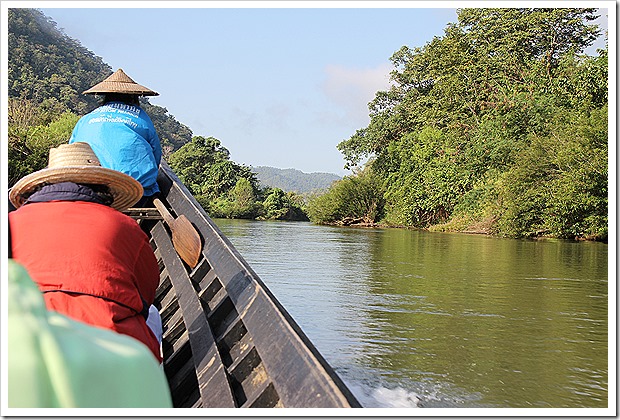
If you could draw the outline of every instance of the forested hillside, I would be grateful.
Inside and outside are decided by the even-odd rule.
[[[347,218],[373,223],[445,230],[482,232],[514,237],[546,236],[606,240],[608,228],[608,57],[606,48],[593,57],[582,54],[601,32],[591,22],[597,17],[595,9],[504,9],[458,9],[458,22],[447,26],[445,34],[420,47],[404,46],[393,54],[392,89],[378,93],[369,106],[371,122],[338,145],[350,167],[370,159],[363,171],[336,184],[328,194],[311,203],[309,213],[314,222],[333,223]]]
[[[52,108],[61,112],[67,110],[83,115],[97,105],[96,99],[91,95],[81,95],[81,92],[102,80],[106,75],[111,73],[111,68],[77,41],[59,31],[55,23],[35,9],[16,9],[9,9],[8,30],[8,95],[12,98],[22,98],[30,100],[47,108]]]
[[[97,106],[97,99],[91,95],[82,95],[83,91],[104,79],[114,70],[99,57],[81,45],[79,41],[71,38],[58,29],[56,23],[36,9],[12,8],[8,10],[8,66],[9,126],[9,159],[16,164],[9,166],[9,181],[14,182],[27,173],[45,165],[49,147],[68,140],[71,128],[79,116],[89,112]],[[142,99],[142,105],[151,117],[160,137],[165,156],[191,140],[192,134],[190,129],[177,121],[166,109],[149,103],[147,99]],[[59,119],[62,114],[63,122],[50,129],[48,125]]]
[[[338,175],[318,172],[312,173],[307,173],[294,169],[281,169],[264,166],[258,166],[250,168],[256,175],[259,181],[262,186],[279,188],[285,191],[290,191],[302,194],[327,190],[333,182],[342,179]]]

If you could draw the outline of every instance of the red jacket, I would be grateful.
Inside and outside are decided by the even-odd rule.
[[[80,321],[134,337],[148,346],[160,362],[159,343],[141,314],[145,306],[152,304],[159,281],[159,271],[157,262],[146,235],[134,220],[118,211],[101,204],[86,202],[53,201],[27,204],[9,213],[13,258],[24,266],[43,292],[48,308]]]

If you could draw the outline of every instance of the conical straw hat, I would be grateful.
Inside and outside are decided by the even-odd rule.
[[[122,69],[119,69],[103,81],[83,92],[85,94],[119,93],[124,94],[131,94],[145,96],[159,96],[157,92],[153,91],[146,87],[138,84],[131,79]]]
[[[114,198],[111,207],[121,211],[133,206],[143,196],[143,188],[139,182],[130,176],[115,170],[102,167],[90,145],[84,142],[78,142],[70,144],[64,144],[50,150],[49,155],[48,167],[28,175],[19,180],[10,191],[9,198],[15,207],[19,208],[40,184],[54,184],[64,182],[72,182],[84,184],[99,184],[108,186]]]

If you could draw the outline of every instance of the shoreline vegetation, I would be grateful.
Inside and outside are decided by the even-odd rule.
[[[402,46],[392,54],[391,89],[378,92],[369,105],[370,123],[336,145],[353,174],[333,182],[328,189],[303,194],[261,185],[251,167],[233,162],[222,140],[195,134],[166,110],[141,98],[141,105],[151,117],[161,140],[165,159],[197,200],[212,217],[270,220],[308,220],[316,224],[361,227],[393,227],[517,238],[549,238],[608,241],[608,46],[591,56],[583,53],[602,33],[593,23],[599,11],[591,8],[458,9],[458,21],[447,25],[444,34],[421,46]],[[36,9],[9,9],[8,134],[9,186],[27,174],[46,167],[49,148],[66,142],[78,118],[97,106],[93,99],[80,93],[113,72],[103,60],[58,29],[55,22]]]

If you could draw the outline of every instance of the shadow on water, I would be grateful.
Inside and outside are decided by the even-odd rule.
[[[396,229],[364,229],[317,226],[307,223],[219,220],[215,221],[364,405],[374,407],[607,407],[607,307],[607,244],[559,241],[524,241],[473,235],[435,233]]]

